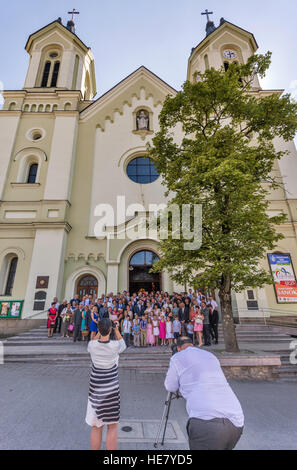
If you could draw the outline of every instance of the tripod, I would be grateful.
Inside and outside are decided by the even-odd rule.
[[[170,410],[172,400],[180,398],[179,392],[175,393],[169,392],[168,393],[165,403],[163,414],[160,423],[156,438],[156,440],[153,447],[157,448],[158,446],[159,441],[163,424],[165,420],[165,422],[164,429],[162,438],[161,445],[164,446],[165,437],[168,421]]]

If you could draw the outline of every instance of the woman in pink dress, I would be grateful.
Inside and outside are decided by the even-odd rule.
[[[151,347],[153,346],[155,342],[155,338],[153,332],[153,327],[152,320],[149,316],[147,322],[148,322],[147,327],[147,344],[151,346]]]
[[[198,308],[196,311],[196,313],[193,319],[194,321],[194,344],[196,344],[196,340],[198,340],[199,344],[198,345],[200,348],[203,344],[202,340],[203,330],[203,325],[204,315],[202,314],[200,309]]]
[[[159,337],[161,340],[161,346],[165,345],[166,335],[166,329],[165,316],[161,315],[161,319],[159,323]]]

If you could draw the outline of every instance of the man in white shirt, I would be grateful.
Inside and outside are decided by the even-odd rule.
[[[216,356],[206,351],[194,347],[189,338],[183,337],[178,339],[177,346],[178,352],[171,358],[170,365],[165,381],[165,388],[170,392],[175,393],[179,390],[181,394],[185,399],[189,420],[187,426],[190,450],[232,450],[236,445],[242,435],[244,423],[244,415],[240,404],[226,379]]]
[[[211,305],[211,306],[213,310],[217,310],[218,309],[218,305],[217,303],[212,296],[210,296],[208,301],[207,304],[207,305]]]

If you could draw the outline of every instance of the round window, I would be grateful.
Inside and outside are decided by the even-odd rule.
[[[27,139],[33,142],[35,142],[39,141],[43,139],[45,135],[45,131],[42,129],[32,129],[28,131],[26,135]]]
[[[38,131],[34,132],[32,134],[32,140],[36,141],[41,139],[42,138],[42,134]]]
[[[154,182],[159,176],[152,159],[148,157],[138,157],[129,162],[127,169],[127,175],[133,182],[141,184],[146,184]]]
[[[57,58],[59,54],[56,52],[51,52],[50,54],[49,52],[49,57],[53,59],[53,58]]]

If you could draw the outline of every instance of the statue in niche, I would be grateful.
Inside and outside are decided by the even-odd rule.
[[[149,113],[144,110],[142,110],[137,113],[136,122],[137,126],[137,130],[149,130]]]

